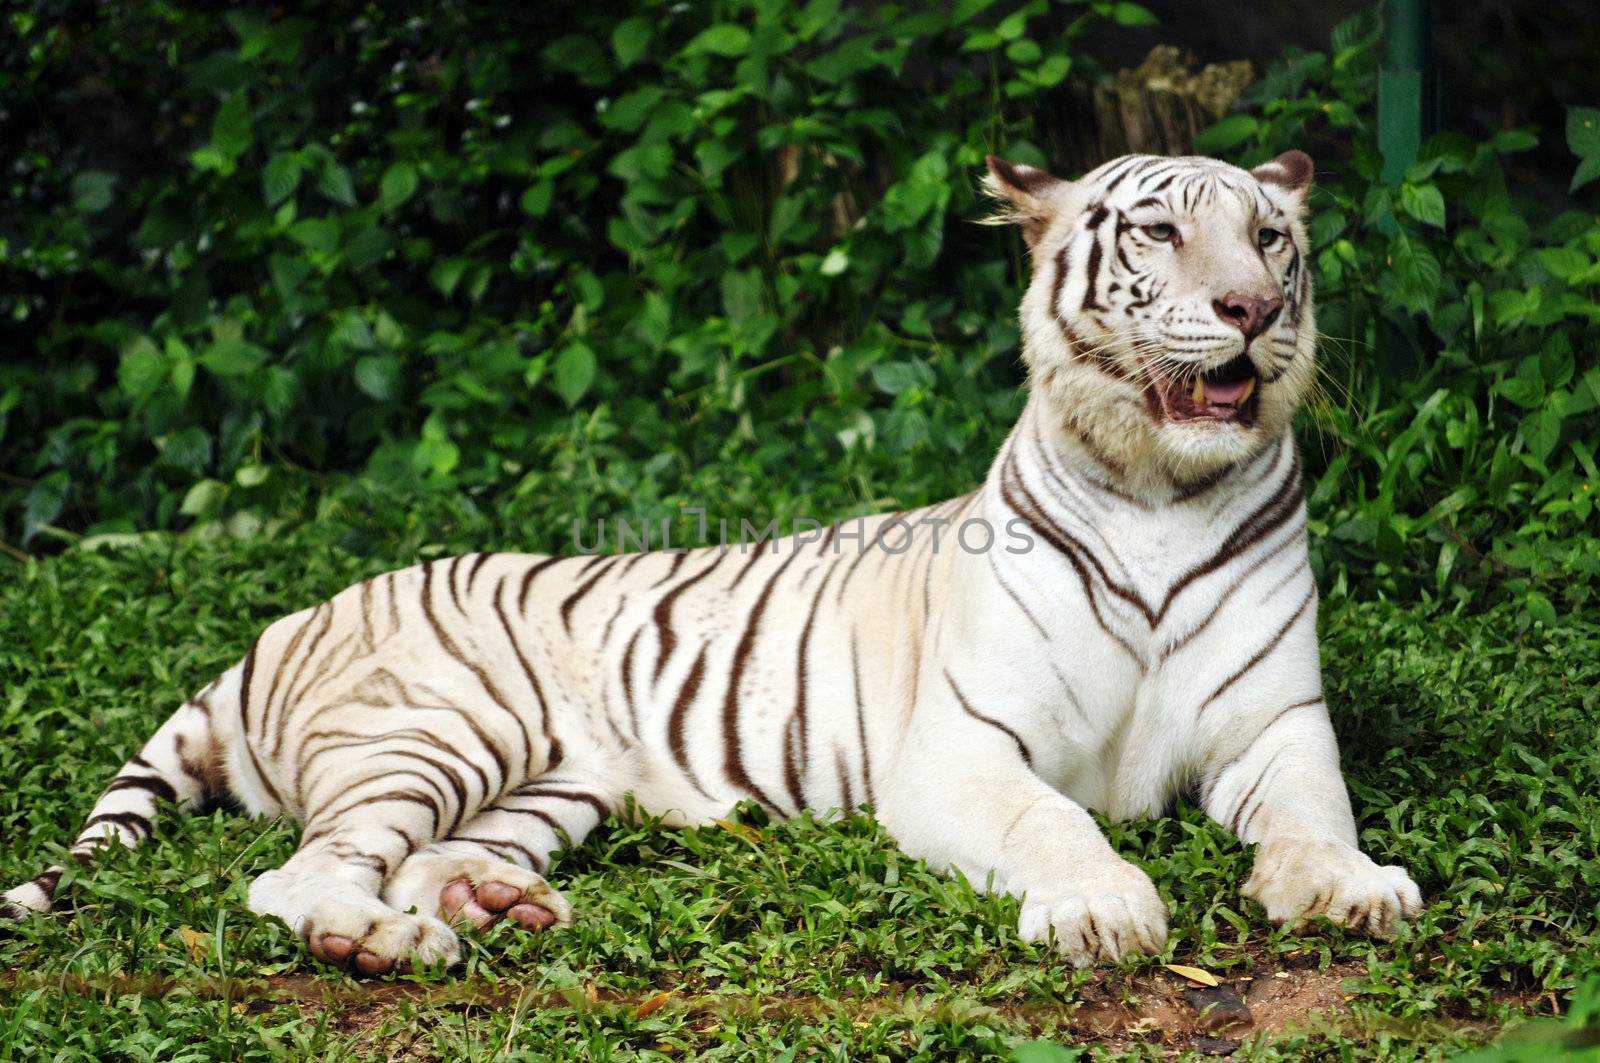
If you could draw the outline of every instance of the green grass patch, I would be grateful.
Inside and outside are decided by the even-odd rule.
[[[575,928],[534,938],[500,929],[470,940],[466,968],[363,983],[315,964],[283,926],[247,912],[247,882],[293,850],[293,827],[222,813],[165,821],[147,848],[108,855],[71,884],[77,910],[24,924],[0,940],[0,1060],[229,1059],[957,1059],[1006,1058],[1027,1041],[1090,1046],[1103,1059],[1167,1058],[1190,1051],[1196,1032],[1162,963],[1199,965],[1247,992],[1265,1029],[1238,1051],[1254,1059],[1439,1059],[1474,1046],[1527,1016],[1567,1010],[1569,994],[1595,966],[1600,853],[1600,626],[1525,627],[1514,604],[1456,616],[1395,602],[1338,600],[1324,611],[1326,677],[1366,848],[1378,859],[1406,863],[1425,892],[1427,910],[1393,942],[1370,942],[1319,924],[1295,933],[1275,932],[1239,894],[1251,855],[1196,810],[1109,829],[1117,849],[1149,871],[1173,910],[1168,954],[1106,971],[1076,972],[1015,935],[1016,903],[926,871],[866,819],[675,831],[612,822],[558,861],[552,877],[579,909]],[[155,539],[135,549],[68,553],[43,564],[7,568],[0,606],[0,874],[10,885],[61,853],[101,787],[175,705],[241,654],[263,622],[406,558],[343,551],[330,528],[311,526],[252,544]]]

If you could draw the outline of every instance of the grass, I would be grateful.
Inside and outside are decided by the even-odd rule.
[[[1173,911],[1168,955],[1110,970],[1075,972],[1015,935],[1016,905],[925,870],[864,819],[677,831],[612,823],[558,861],[552,877],[579,909],[574,929],[534,938],[498,930],[470,941],[466,969],[362,983],[316,965],[281,924],[252,917],[243,901],[248,880],[292,851],[293,828],[222,813],[166,821],[145,850],[108,855],[72,885],[77,909],[0,935],[0,1060],[525,1059],[909,1060],[1007,1058],[1029,1041],[1091,1046],[1099,1059],[1166,1059],[1189,1053],[1197,1030],[1162,962],[1197,965],[1252,993],[1271,1026],[1235,1053],[1255,1060],[1448,1058],[1536,1015],[1600,1007],[1600,991],[1572,994],[1596,964],[1600,884],[1600,627],[1577,619],[1558,629],[1520,626],[1512,606],[1453,616],[1398,602],[1339,599],[1323,610],[1327,680],[1366,847],[1378,858],[1406,863],[1422,887],[1429,907],[1396,941],[1373,943],[1318,924],[1298,933],[1274,932],[1238,894],[1251,860],[1230,835],[1187,807],[1166,818],[1110,828],[1116,847],[1150,872]],[[9,886],[62,852],[101,785],[179,701],[239,656],[263,622],[416,555],[415,542],[346,552],[329,527],[310,524],[246,543],[157,538],[130,549],[69,552],[42,564],[5,567],[0,584],[0,874]],[[1533,1048],[1497,1050],[1494,1060],[1558,1058]],[[1016,1057],[1041,1063],[1075,1055],[1033,1046]]]

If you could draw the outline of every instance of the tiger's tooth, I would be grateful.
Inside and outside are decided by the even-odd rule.
[[[1191,396],[1193,402],[1197,405],[1204,405],[1206,400],[1204,383],[1200,378],[1196,378]]]
[[[1239,399],[1237,403],[1241,404],[1248,400],[1252,395],[1256,385],[1256,379],[1252,377],[1246,381]]]

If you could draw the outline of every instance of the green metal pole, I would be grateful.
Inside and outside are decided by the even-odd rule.
[[[1398,183],[1409,165],[1415,161],[1423,139],[1433,130],[1429,71],[1431,66],[1431,0],[1383,0],[1384,52],[1378,87],[1378,140],[1384,163],[1382,178],[1386,183]]]
[[[1434,92],[1431,71],[1431,0],[1383,0],[1383,55],[1378,84],[1378,143],[1383,159],[1381,178],[1385,184],[1397,185],[1417,158],[1423,139],[1434,130]],[[1420,364],[1417,321],[1403,322],[1391,318],[1381,322],[1380,333],[1391,375],[1404,378],[1413,374]]]

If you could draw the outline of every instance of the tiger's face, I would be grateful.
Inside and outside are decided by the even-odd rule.
[[[1309,157],[1291,151],[1251,172],[1209,158],[1129,156],[1107,163],[1076,182],[1062,181],[1040,170],[991,159],[988,189],[1009,203],[1004,220],[1020,222],[1034,259],[1033,277],[1023,301],[1024,352],[1034,385],[1060,410],[1064,423],[1109,465],[1127,472],[1156,470],[1177,484],[1202,478],[1250,456],[1287,426],[1313,378],[1315,336],[1302,215],[1313,169]]]

